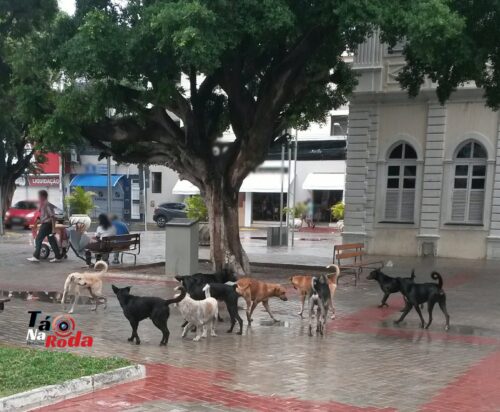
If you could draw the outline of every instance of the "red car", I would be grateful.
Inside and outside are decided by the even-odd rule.
[[[15,225],[22,226],[27,230],[31,224],[32,225],[39,220],[38,201],[19,201],[8,210],[5,215],[5,227],[8,229]],[[52,204],[49,203],[53,209],[58,221],[64,220],[64,212]]]

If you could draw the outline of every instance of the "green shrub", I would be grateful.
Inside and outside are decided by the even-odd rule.
[[[65,199],[67,206],[69,209],[71,214],[82,214],[87,215],[91,212],[94,207],[93,197],[96,195],[94,192],[87,191],[80,187],[75,187],[72,193],[68,196]]]
[[[304,203],[299,203],[294,206],[296,207],[286,207],[283,209],[284,213],[289,215],[289,217],[294,219],[297,218],[301,219],[306,215],[307,209],[307,205]]]
[[[345,206],[343,202],[338,202],[338,203],[332,206],[331,209],[331,214],[333,219],[338,221],[339,220],[343,220],[344,218],[344,212]]]
[[[191,219],[195,219],[204,222],[208,221],[208,211],[205,203],[203,199],[200,195],[195,195],[185,200],[187,217]]]

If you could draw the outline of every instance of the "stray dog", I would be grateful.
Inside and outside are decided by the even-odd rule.
[[[306,297],[310,296],[311,292],[312,284],[313,277],[309,275],[297,275],[289,278],[294,288],[299,291],[301,299],[301,309],[298,315],[302,317],[304,309]],[[332,314],[331,318],[334,319],[335,317],[335,311],[333,299],[337,286],[337,280],[340,270],[338,266],[334,264],[326,266],[327,269],[334,267],[335,269],[335,273],[331,273],[327,275],[328,285],[329,286],[331,299],[330,304],[332,310]]]
[[[162,332],[162,339],[160,343],[161,346],[167,345],[170,333],[167,324],[170,313],[169,305],[181,301],[185,295],[185,291],[181,291],[181,294],[171,299],[164,300],[158,297],[144,297],[131,295],[130,292],[131,287],[119,288],[112,285],[113,292],[115,293],[125,316],[129,321],[132,328],[132,334],[128,341],[131,342],[135,339],[135,344],[140,345],[140,339],[137,332],[139,322],[149,317],[155,326]]]
[[[182,285],[190,296],[191,297],[196,300],[202,300],[206,298],[206,293],[204,292],[204,288],[207,284],[210,285],[210,295],[219,301],[223,301],[225,303],[231,319],[231,325],[227,333],[231,333],[235,325],[236,321],[238,321],[240,329],[237,334],[242,335],[242,330],[243,322],[238,312],[238,299],[240,296],[236,291],[236,284],[230,285],[219,283],[207,283],[203,280],[199,278],[190,276],[175,277],[181,281]]]
[[[423,329],[425,324],[419,305],[427,302],[429,317],[428,323],[425,326],[426,330],[432,324],[432,314],[434,305],[438,303],[445,316],[446,320],[445,330],[449,330],[449,325],[450,317],[447,311],[446,304],[446,295],[443,289],[443,280],[441,275],[437,272],[433,271],[431,274],[431,278],[438,281],[438,283],[427,283],[419,284],[411,282],[403,282],[399,281],[402,293],[405,297],[408,303],[399,319],[394,323],[399,324],[411,310],[413,306],[420,317],[421,322],[421,326]]]
[[[317,323],[316,331],[323,335],[329,305],[331,304],[331,294],[329,284],[329,280],[326,275],[320,275],[322,276],[312,278],[312,282],[309,300],[309,335],[312,336],[312,320],[315,306],[318,306]]]
[[[247,306],[246,310],[248,323],[250,325],[252,321],[252,314],[256,306],[261,302],[272,319],[276,322],[278,322],[278,320],[274,318],[270,310],[268,300],[272,297],[277,297],[284,301],[287,301],[286,292],[284,288],[278,284],[266,283],[249,277],[245,277],[237,280],[237,285],[236,292],[240,294],[245,299]]]
[[[176,287],[175,290],[179,290],[186,295],[185,297],[177,303],[177,305],[182,315],[188,322],[184,327],[181,337],[185,337],[188,331],[192,326],[196,326],[196,330],[197,334],[193,340],[198,341],[202,338],[207,338],[207,323],[210,323],[211,331],[211,336],[217,336],[215,330],[215,325],[218,313],[218,304],[216,299],[210,297],[210,286],[208,283],[204,288],[207,297],[203,300],[194,300],[186,293],[184,288],[181,286]]]
[[[381,303],[378,307],[380,308],[388,305],[386,302],[389,296],[393,293],[399,292],[401,291],[399,279],[403,279],[407,281],[412,281],[412,284],[415,277],[415,273],[413,269],[410,278],[394,278],[387,275],[382,272],[381,269],[376,269],[371,271],[367,277],[368,280],[376,280],[384,294]]]
[[[104,303],[104,308],[107,308],[107,298],[102,293],[102,276],[108,271],[108,266],[106,262],[102,261],[99,261],[95,264],[94,268],[102,267],[103,269],[97,273],[87,272],[79,273],[81,272],[76,272],[69,274],[65,281],[63,295],[61,301],[63,309],[65,311],[65,300],[67,294],[75,296],[71,307],[68,313],[73,313],[75,305],[79,297],[82,290],[88,290],[88,291],[95,302],[95,307],[91,310],[95,311],[101,299]]]

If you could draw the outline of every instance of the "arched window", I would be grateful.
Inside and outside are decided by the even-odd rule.
[[[385,214],[386,221],[403,222],[414,222],[416,181],[417,173],[417,154],[414,148],[407,143],[401,143],[394,147],[390,152],[388,157]]]
[[[469,141],[462,145],[457,152],[454,162],[454,179],[452,199],[451,221],[457,223],[481,224],[483,220],[487,156],[485,148],[477,142],[473,141]]]

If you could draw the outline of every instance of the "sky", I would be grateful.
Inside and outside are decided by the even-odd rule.
[[[73,14],[75,10],[75,0],[58,0],[59,8],[69,14]]]

